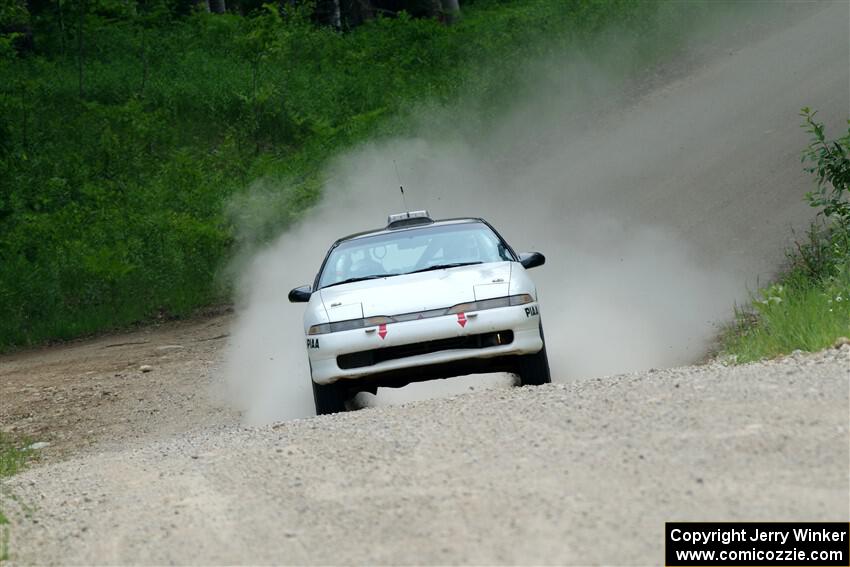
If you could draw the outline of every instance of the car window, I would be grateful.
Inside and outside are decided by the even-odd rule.
[[[478,222],[430,226],[365,237],[343,242],[332,251],[327,260],[319,280],[319,288],[355,278],[386,275],[400,275],[443,264],[496,262],[514,260],[498,236],[486,225]]]

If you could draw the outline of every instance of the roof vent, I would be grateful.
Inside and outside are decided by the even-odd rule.
[[[392,229],[419,225],[430,224],[434,222],[431,218],[427,210],[421,210],[417,211],[411,211],[388,215],[387,228]]]

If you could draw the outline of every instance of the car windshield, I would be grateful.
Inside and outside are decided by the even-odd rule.
[[[319,279],[319,288],[360,280],[399,275],[439,268],[490,262],[511,261],[513,258],[500,239],[487,225],[479,222],[469,222],[456,224],[434,225],[358,238],[342,242],[330,254]]]

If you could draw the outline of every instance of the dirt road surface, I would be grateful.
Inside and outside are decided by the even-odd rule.
[[[9,546],[11,563],[131,564],[314,563],[569,563],[660,564],[664,521],[676,520],[848,520],[850,496],[848,432],[850,348],[731,368],[717,364],[636,373],[535,388],[495,389],[404,405],[247,428],[231,405],[220,371],[233,317],[228,313],[0,357],[0,428],[11,435],[50,443],[30,469],[2,483],[0,505],[11,520]],[[709,93],[724,109],[713,127],[692,133],[708,140],[690,164],[677,159],[676,172],[687,168],[690,177],[675,176],[619,203],[639,217],[663,216],[719,255],[738,255],[756,274],[775,270],[789,226],[802,226],[812,215],[799,198],[809,181],[799,172],[796,111],[805,104],[821,109],[821,117],[834,125],[847,117],[849,92],[847,41],[850,3],[835,2],[801,14],[799,22],[700,66],[636,106],[622,122],[623,144],[641,143],[639,116],[654,104],[670,105],[670,124],[690,120],[693,108],[676,104]],[[690,180],[707,176],[717,181],[715,193],[692,190]],[[774,124],[770,131],[743,127],[743,123]]]
[[[370,409],[255,428],[216,425],[154,442],[130,442],[22,473],[9,482],[15,521],[11,544],[15,561],[44,563],[261,564],[440,564],[451,563],[660,564],[665,520],[846,520],[848,513],[848,390],[850,346],[841,350],[740,367],[704,366],[643,373],[532,388],[484,391],[403,406]]]
[[[220,385],[214,378],[221,361],[221,347],[227,338],[230,316],[225,314],[196,320],[148,327],[140,330],[4,356],[0,362],[0,431],[35,442],[50,442],[51,446],[41,452],[41,462],[52,462],[95,446],[120,445],[135,439],[152,439],[204,425],[236,422],[236,413],[226,401]],[[144,365],[151,368],[146,373],[141,370]]]

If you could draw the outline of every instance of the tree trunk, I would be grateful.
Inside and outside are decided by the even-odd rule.
[[[66,33],[65,29],[64,16],[62,6],[62,0],[56,0],[56,10],[58,18],[59,29],[60,33],[61,50],[63,57],[66,53]]]
[[[331,20],[331,24],[336,30],[340,30],[342,26],[341,17],[340,0],[332,0]]]
[[[355,26],[374,19],[376,14],[376,10],[372,0],[350,0],[348,10],[350,23]]]
[[[451,23],[460,15],[460,11],[459,0],[440,0],[444,21]]]
[[[339,0],[340,12],[340,17],[341,21],[347,28],[351,28],[355,27],[361,23],[357,11],[356,0]]]
[[[84,69],[84,45],[83,40],[85,13],[87,8],[84,0],[78,0],[77,52],[78,72],[78,93],[80,98],[83,99],[84,89],[83,77]]]
[[[437,18],[441,18],[442,16],[441,0],[429,0],[419,3],[409,2],[407,8],[410,14],[416,17]]]
[[[142,63],[142,72],[141,83],[139,92],[140,96],[144,96],[148,74],[147,38],[147,31],[142,26],[141,33],[141,48],[140,52]]]
[[[224,14],[226,11],[226,7],[225,0],[209,0],[209,6],[210,12],[218,14]]]

